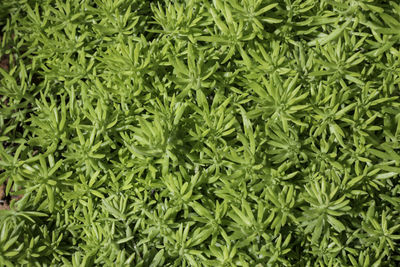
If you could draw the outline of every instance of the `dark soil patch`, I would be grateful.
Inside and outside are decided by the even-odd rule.
[[[22,195],[12,196],[14,195],[9,194],[7,195],[6,193],[7,181],[1,185],[0,188],[0,210],[9,210],[10,208],[10,202],[15,199],[16,200],[18,200],[22,198]],[[11,191],[13,191],[12,189]]]
[[[9,69],[9,55],[3,55],[3,57],[1,57],[0,62],[0,68],[2,68],[6,70],[7,72]]]
[[[7,201],[6,192],[6,185],[5,183],[0,186],[0,210],[5,210],[9,209],[9,201]]]

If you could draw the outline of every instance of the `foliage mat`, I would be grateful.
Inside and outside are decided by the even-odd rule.
[[[8,66],[0,68],[0,142],[0,183],[3,187],[2,201],[10,207],[0,211],[0,265],[9,266],[362,266],[400,266],[400,154],[400,3],[394,0],[164,0],[4,0],[0,2],[1,44],[0,55],[8,60]]]

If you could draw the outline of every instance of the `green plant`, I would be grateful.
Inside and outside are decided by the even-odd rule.
[[[400,6],[396,1],[352,0],[184,0],[14,0],[0,2],[0,66],[0,94],[0,185],[4,185],[0,214],[0,265],[55,266],[399,266],[400,150]]]

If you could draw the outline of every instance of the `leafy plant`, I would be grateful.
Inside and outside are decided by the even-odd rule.
[[[281,266],[398,266],[400,261],[399,247],[400,169],[400,6],[396,1],[352,0],[184,0],[13,0],[0,3],[0,266]]]

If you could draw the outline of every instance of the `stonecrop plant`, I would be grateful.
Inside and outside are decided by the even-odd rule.
[[[0,5],[0,186],[0,266],[262,266],[296,266],[359,267],[400,266],[400,3],[394,0],[37,0],[1,0]]]

